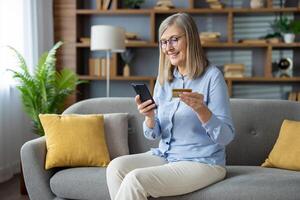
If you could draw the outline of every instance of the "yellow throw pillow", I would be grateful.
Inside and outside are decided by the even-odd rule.
[[[266,160],[262,165],[264,167],[270,167],[286,169],[293,170],[300,170],[300,122],[296,121],[284,120],[284,121],[281,127],[279,136],[271,152]]]
[[[91,166],[100,166],[102,167],[107,166],[110,161],[109,154],[105,138],[104,129],[104,119],[103,115],[78,115],[74,114],[68,115],[44,114],[39,115],[45,134],[47,151],[45,165],[45,170],[56,167],[68,167]]]

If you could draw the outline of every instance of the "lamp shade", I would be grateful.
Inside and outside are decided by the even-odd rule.
[[[91,27],[91,50],[108,50],[112,52],[123,52],[125,49],[125,31],[123,28],[119,27],[112,26],[106,25],[96,25]]]

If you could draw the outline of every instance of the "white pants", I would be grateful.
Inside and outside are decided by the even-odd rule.
[[[107,178],[107,182],[111,200],[147,200],[147,197],[151,196],[155,198],[165,196],[171,196],[180,195],[192,192],[224,179],[226,172],[225,168],[217,165],[210,165],[197,162],[185,161],[173,162],[169,163],[163,158],[151,154],[151,152],[147,152],[145,153],[129,155],[118,157],[111,161],[107,168],[106,174]]]

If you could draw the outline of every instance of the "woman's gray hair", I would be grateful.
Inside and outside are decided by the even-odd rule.
[[[207,67],[209,63],[204,52],[202,48],[198,31],[197,26],[193,19],[189,14],[183,13],[179,13],[172,15],[165,19],[161,24],[159,28],[159,36],[158,40],[160,40],[162,35],[168,27],[174,25],[183,30],[184,31],[187,43],[186,64],[187,71],[189,78],[194,79],[202,75]],[[160,46],[159,66],[158,79],[161,85],[163,85],[164,81],[169,81],[169,82],[173,80],[173,72],[175,68],[166,57],[162,50]]]

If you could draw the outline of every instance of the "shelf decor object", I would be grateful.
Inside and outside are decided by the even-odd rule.
[[[109,85],[110,87],[110,54],[113,52],[117,53],[119,52],[120,53],[125,51],[125,31],[123,28],[114,26],[104,25],[96,25],[91,27],[91,50],[94,51],[106,51],[106,88],[106,96],[109,97],[110,90]]]
[[[282,16],[280,16],[278,20],[277,18],[272,25],[272,29],[273,28],[275,32],[279,32],[283,37],[285,43],[293,43],[295,39],[295,35],[300,33],[300,21],[298,20],[294,20],[288,19],[288,17],[284,15]]]
[[[129,77],[130,75],[130,68],[129,64],[130,64],[134,56],[133,51],[130,49],[126,49],[126,51],[122,53],[121,52],[121,57],[125,64],[125,66],[123,68],[123,76],[125,77]]]
[[[264,0],[251,0],[250,3],[250,7],[253,9],[259,8],[263,8],[264,6],[264,2],[265,4]]]

